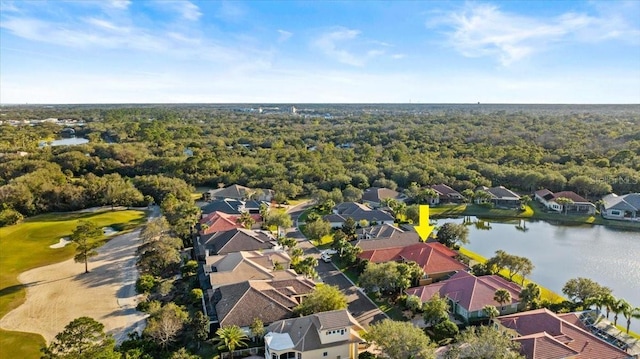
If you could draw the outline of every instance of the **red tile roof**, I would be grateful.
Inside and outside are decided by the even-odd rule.
[[[427,275],[431,275],[445,272],[449,272],[469,269],[466,265],[454,259],[455,253],[439,243],[421,243],[412,244],[414,245],[369,250],[363,251],[358,257],[376,263],[381,263],[391,261],[414,261],[422,268]]]
[[[540,309],[504,316],[496,318],[504,327],[514,330],[521,336],[517,340],[523,339],[528,340],[528,336],[538,336],[542,333],[558,342],[552,345],[548,339],[544,339],[544,344],[540,346],[529,344],[523,345],[522,352],[528,359],[548,359],[562,358],[566,356],[553,356],[560,353],[557,343],[561,343],[567,349],[576,352],[574,359],[619,359],[632,357],[629,354],[599,339],[589,332],[577,326],[546,309]]]
[[[224,231],[230,230],[236,228],[242,228],[242,225],[238,224],[237,219],[241,217],[238,215],[229,214],[219,211],[215,211],[203,217],[200,221],[201,224],[209,226],[205,230],[201,230],[199,234],[204,235],[210,234],[215,232]],[[257,222],[261,221],[261,218],[259,214],[252,214],[251,217]]]
[[[589,202],[588,200],[584,198],[572,191],[561,191],[563,192],[559,192],[552,194],[554,195],[554,199],[561,198],[561,197],[568,198],[574,201],[575,202]]]
[[[420,287],[410,288],[405,292],[409,295],[416,295],[424,302],[430,300],[436,292],[442,297],[445,296],[456,302],[468,311],[475,311],[482,310],[485,305],[501,306],[502,305],[494,300],[495,291],[499,289],[505,289],[511,294],[512,300],[509,304],[520,303],[519,295],[521,288],[515,284],[495,275],[477,277],[464,271],[460,271],[447,280]]]

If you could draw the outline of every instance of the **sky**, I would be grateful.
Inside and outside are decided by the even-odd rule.
[[[640,103],[640,1],[326,1],[198,1],[58,0],[16,1],[0,0],[0,104],[128,103],[592,103]]]

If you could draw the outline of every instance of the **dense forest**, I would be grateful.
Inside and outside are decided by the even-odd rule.
[[[460,191],[482,185],[502,185],[525,194],[544,187],[553,191],[572,190],[594,201],[607,193],[640,192],[640,105],[603,106],[427,106],[415,108],[398,105],[324,105],[312,111],[262,113],[239,106],[187,105],[84,106],[2,106],[0,116],[0,201],[5,211],[26,216],[52,211],[64,211],[99,205],[134,205],[153,201],[160,203],[170,191],[185,201],[196,186],[216,187],[235,183],[252,187],[274,189],[282,200],[350,186],[363,189],[373,185],[391,188],[408,188],[414,183],[418,186],[445,183]],[[64,127],[74,128],[76,136],[91,140],[88,144],[73,146],[39,146],[40,142],[59,138]],[[67,125],[39,121],[47,118],[67,119]]]

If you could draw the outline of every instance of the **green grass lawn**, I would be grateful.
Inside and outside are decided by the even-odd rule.
[[[63,261],[73,257],[75,246],[70,245],[57,249],[48,248],[53,244],[58,243],[60,238],[69,236],[80,220],[90,220],[102,227],[107,226],[113,226],[126,231],[134,228],[144,222],[145,216],[144,211],[130,210],[124,211],[106,211],[95,213],[56,213],[37,216],[30,218],[19,224],[0,229],[0,318],[25,301],[26,291],[17,278],[19,274],[27,270]],[[39,357],[39,348],[45,341],[40,335],[27,333],[0,331],[0,358],[22,358]]]

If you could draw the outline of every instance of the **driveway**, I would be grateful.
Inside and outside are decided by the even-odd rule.
[[[362,326],[367,329],[371,324],[382,320],[388,318],[365,294],[358,290],[354,284],[340,271],[337,269],[333,263],[326,263],[320,259],[320,251],[307,240],[303,240],[298,243],[299,247],[303,249],[305,254],[316,257],[319,263],[316,269],[323,282],[340,288],[347,298],[349,311]]]

